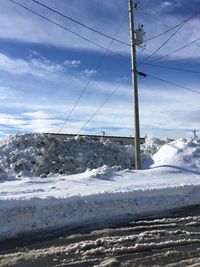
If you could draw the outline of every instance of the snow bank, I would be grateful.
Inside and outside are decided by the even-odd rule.
[[[192,173],[175,173],[170,169],[158,169],[138,172],[134,171],[118,171],[110,170],[107,180],[100,169],[101,176],[95,177],[93,171],[77,175],[73,175],[58,177],[44,178],[37,178],[33,181],[30,177],[24,180],[7,181],[1,184],[0,195],[0,239],[5,239],[18,236],[27,233],[33,233],[38,231],[55,230],[63,228],[70,228],[87,225],[97,225],[103,223],[114,222],[126,219],[136,219],[173,209],[193,205],[200,204],[200,176]]]
[[[180,168],[189,169],[193,170],[200,171],[200,140],[191,138],[187,139],[182,138],[164,145],[159,149],[157,153],[153,155],[153,159],[154,163],[151,167],[156,167],[164,165],[175,166]]]
[[[18,134],[5,138],[0,141],[0,168],[3,170],[0,173],[0,180],[2,176],[6,177],[6,171],[8,176],[31,177],[45,155],[51,143],[53,146],[41,167],[37,173],[37,176],[44,176],[56,174],[72,174],[84,172],[88,169],[94,169],[104,165],[113,166],[120,166],[124,169],[133,167],[133,148],[125,147],[118,144],[107,141],[101,141],[97,142],[85,137],[70,138],[66,140],[59,139],[47,134],[26,133],[24,134]]]

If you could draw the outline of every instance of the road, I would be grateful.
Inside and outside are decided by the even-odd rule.
[[[84,267],[97,266],[101,267],[116,266],[166,266],[170,267],[179,266],[200,266],[200,206],[170,213],[170,216],[163,218],[146,219],[138,221],[132,221],[127,224],[112,228],[105,228],[97,230],[78,229],[70,233],[61,234],[43,238],[38,238],[27,241],[21,240],[5,242],[0,243],[0,267],[5,266],[29,267],[60,266],[77,266]]]

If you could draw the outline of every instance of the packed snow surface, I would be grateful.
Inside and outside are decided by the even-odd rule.
[[[67,227],[82,226],[88,224],[108,221],[112,219],[119,219],[128,216],[132,218],[139,218],[147,215],[192,205],[200,204],[200,163],[199,158],[200,144],[200,140],[184,139],[179,140],[163,145],[152,157],[153,164],[150,169],[138,171],[125,169],[119,171],[118,167],[111,167],[104,165],[98,168],[86,171],[82,173],[70,175],[52,174],[45,178],[38,177],[34,178],[29,177],[17,178],[10,180],[2,179],[0,190],[0,238],[5,239],[29,232],[43,231]],[[27,158],[30,154],[30,147],[23,144],[18,143],[15,136],[14,141],[11,137],[1,142],[1,172],[2,177],[16,173],[12,171],[9,165],[16,161],[9,161],[11,152],[15,151],[13,158],[18,157],[23,154],[22,158],[25,158],[26,149],[28,149]],[[35,143],[40,145],[36,146],[39,152],[41,149],[41,144],[35,136]],[[125,155],[129,154],[126,161],[130,160],[130,151],[124,150]],[[72,141],[73,146],[77,142],[82,142],[78,138]],[[36,148],[32,145],[32,152],[36,156]],[[113,152],[110,152],[110,160],[114,160]],[[90,143],[91,141],[83,139],[83,143]],[[104,149],[104,142],[101,147],[98,143],[97,147]],[[117,145],[116,149],[118,154],[120,148]],[[48,167],[52,163],[49,158]],[[109,150],[111,146],[116,146],[113,144],[109,144]],[[88,157],[86,152],[83,157]],[[77,149],[77,153],[82,149]],[[92,153],[89,149],[87,153]],[[16,151],[20,151],[19,155]]]

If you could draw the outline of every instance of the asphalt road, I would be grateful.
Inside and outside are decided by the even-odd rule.
[[[149,219],[134,221],[112,228],[105,227],[99,230],[79,229],[74,229],[74,231],[51,236],[32,238],[31,239],[11,240],[0,243],[0,266],[34,267],[55,266],[79,266],[84,267],[97,266],[101,267],[110,266],[167,266],[171,267],[178,266],[200,266],[200,207],[197,206],[182,210],[173,212],[165,218]]]

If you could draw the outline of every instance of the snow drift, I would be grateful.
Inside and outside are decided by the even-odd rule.
[[[200,140],[188,138],[189,139],[182,138],[164,145],[158,150],[158,152],[153,155],[153,159],[154,163],[151,167],[156,167],[164,165],[171,166],[175,166],[180,168],[196,170],[199,171],[200,169]]]

